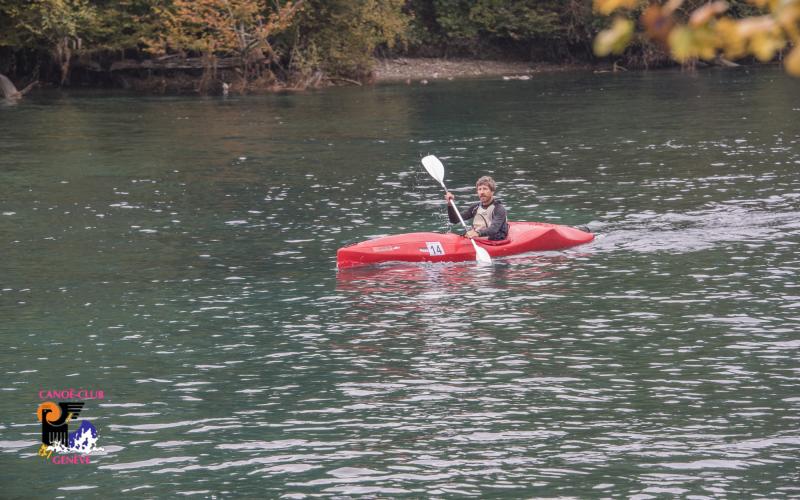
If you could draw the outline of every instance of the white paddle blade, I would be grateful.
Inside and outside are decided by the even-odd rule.
[[[486,249],[483,248],[473,241],[473,245],[476,251],[476,263],[484,265],[492,265],[492,260]]]
[[[424,156],[421,161],[424,167],[429,174],[436,180],[441,184],[443,184],[444,176],[444,167],[440,160],[436,156],[432,155]]]

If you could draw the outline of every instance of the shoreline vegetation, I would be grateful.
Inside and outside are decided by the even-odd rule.
[[[479,59],[463,57],[455,58],[429,57],[389,57],[374,59],[372,70],[361,79],[325,75],[320,71],[304,77],[296,75],[286,81],[270,78],[249,81],[244,87],[235,71],[229,71],[237,65],[236,60],[219,62],[209,76],[203,66],[203,62],[196,59],[182,59],[175,61],[116,61],[107,72],[96,66],[84,68],[79,65],[72,70],[80,83],[61,86],[67,88],[117,88],[147,94],[192,94],[205,95],[256,94],[283,92],[298,92],[336,86],[365,86],[379,84],[420,84],[425,85],[439,81],[488,78],[507,80],[528,80],[542,74],[569,72],[615,73],[630,71],[619,62],[573,62],[562,63]],[[17,100],[36,87],[59,87],[54,82],[24,81],[25,88],[19,92],[10,80],[0,73],[0,98]],[[721,57],[709,63],[700,62],[687,68],[691,70],[712,66],[729,68],[742,66]],[[651,69],[661,69],[681,67],[675,64],[661,64]],[[631,71],[645,71],[650,68],[634,67]]]
[[[717,1],[709,8],[700,0],[672,0],[662,8],[646,7],[632,0],[296,0],[0,0],[0,98],[20,99],[33,85],[88,88],[123,88],[145,93],[192,94],[239,94],[305,90],[336,85],[366,85],[382,82],[429,82],[434,80],[493,76],[526,79],[540,73],[571,70],[620,71],[679,66],[693,68],[709,64],[724,66],[738,65],[732,59],[767,62],[785,57],[787,71],[800,73],[800,51],[776,25],[795,21],[783,11],[775,11],[775,22],[749,0]],[[636,19],[646,30],[639,35],[632,32]],[[800,0],[786,0],[799,6],[795,12],[800,19]]]
[[[145,94],[195,94],[202,95],[259,94],[281,92],[298,92],[336,86],[365,86],[379,84],[430,84],[439,81],[490,78],[502,80],[530,80],[538,75],[563,72],[583,72],[606,73],[626,72],[630,70],[618,62],[604,63],[558,63],[476,59],[463,57],[450,59],[433,57],[392,57],[375,59],[373,69],[363,80],[324,75],[320,71],[308,78],[285,82],[268,79],[249,82],[246,89],[236,86],[236,73],[225,71],[236,62],[223,63],[217,66],[215,74],[210,78],[203,74],[201,63],[190,59],[162,65],[121,61],[113,66],[114,75],[110,78],[105,77],[92,84],[92,78],[81,78],[82,84],[65,86],[75,88],[118,88]],[[36,87],[48,87],[37,81],[28,82],[25,88],[18,92],[9,79],[0,74],[0,96],[10,100],[17,100]],[[740,67],[740,64],[719,58],[711,63],[702,63],[688,68],[693,71],[698,67]],[[680,66],[664,64],[653,69],[675,68]],[[151,73],[143,76],[136,73],[142,71]],[[647,71],[643,67],[629,71]],[[125,74],[130,70],[134,70],[134,74]],[[101,72],[97,68],[91,72]],[[51,82],[50,87],[58,86]]]
[[[228,70],[236,65],[236,61],[225,61],[215,66],[215,70],[210,77],[204,74],[201,61],[187,59],[171,62],[146,62],[125,61],[115,62],[107,72],[113,76],[99,79],[91,73],[103,73],[100,68],[73,68],[74,74],[90,73],[80,78],[83,83],[71,87],[90,88],[119,88],[152,94],[229,94],[286,92],[310,90],[334,86],[361,86],[396,83],[421,84],[462,79],[497,77],[506,80],[528,80],[538,74],[573,71],[593,71],[597,72],[626,71],[624,67],[583,63],[557,63],[459,58],[450,59],[431,57],[394,57],[375,59],[371,71],[362,80],[326,75],[319,71],[305,78],[295,78],[288,81],[265,79],[250,81],[245,89],[237,85],[237,74]],[[6,97],[18,99],[38,83],[33,81],[22,91],[14,93],[16,89],[6,86]],[[9,80],[0,73],[0,83],[10,84]],[[205,91],[200,91],[200,86],[205,86]]]

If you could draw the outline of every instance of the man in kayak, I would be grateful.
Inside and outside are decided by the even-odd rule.
[[[465,220],[473,219],[472,228],[467,231],[465,236],[471,238],[487,238],[491,240],[503,240],[507,238],[508,232],[508,226],[506,209],[500,201],[493,197],[497,187],[495,182],[490,176],[482,176],[476,183],[477,194],[480,201],[473,204],[460,213]],[[445,196],[448,206],[448,215],[451,223],[459,222],[458,215],[450,202],[455,197],[448,191]]]

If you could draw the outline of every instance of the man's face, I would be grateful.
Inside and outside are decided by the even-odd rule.
[[[477,194],[480,199],[481,203],[485,205],[487,203],[491,200],[493,196],[492,192],[487,185],[482,184],[477,187]]]

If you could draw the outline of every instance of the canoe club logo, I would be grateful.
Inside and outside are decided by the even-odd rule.
[[[86,406],[83,400],[103,399],[104,391],[66,389],[57,391],[43,390],[39,392],[39,399],[44,401],[39,404],[36,412],[38,420],[41,424],[41,444],[38,455],[55,464],[90,464],[90,456],[92,452],[103,450],[97,446],[98,438],[97,428],[87,420],[76,420]],[[69,401],[58,401],[61,399],[69,399]],[[70,433],[70,427],[76,429]]]

